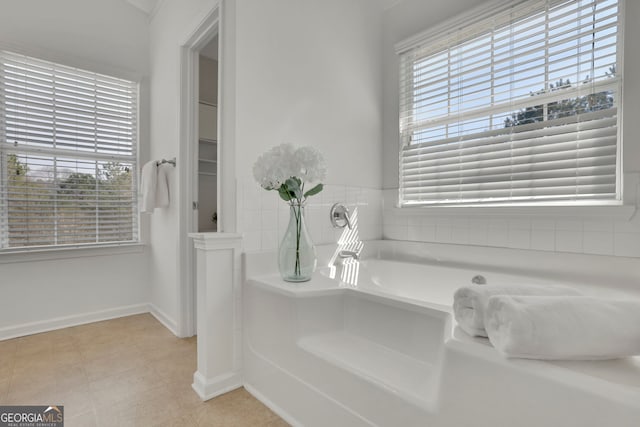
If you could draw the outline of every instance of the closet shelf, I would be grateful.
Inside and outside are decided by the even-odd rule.
[[[200,162],[212,164],[217,164],[217,160],[203,159],[199,159],[198,161]]]
[[[217,174],[216,173],[208,172],[198,172],[199,175],[208,176],[217,176]]]
[[[200,143],[206,143],[213,144],[217,144],[217,140],[215,139],[204,138],[200,137],[199,140]]]

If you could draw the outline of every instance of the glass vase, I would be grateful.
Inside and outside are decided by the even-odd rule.
[[[279,246],[279,270],[282,277],[285,281],[294,282],[302,282],[310,280],[317,264],[316,251],[305,224],[304,206],[297,204],[290,204],[290,217],[287,229]]]

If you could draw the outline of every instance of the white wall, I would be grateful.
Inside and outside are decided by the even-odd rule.
[[[156,210],[151,218],[150,243],[150,279],[152,283],[150,300],[156,315],[160,316],[168,327],[175,331],[178,314],[178,287],[180,278],[179,261],[179,233],[180,217],[179,213],[180,187],[178,168],[183,167],[187,160],[180,158],[179,152],[180,78],[180,47],[202,18],[217,2],[213,0],[191,0],[185,1],[165,0],[150,22],[150,62],[151,76],[150,89],[151,95],[150,146],[150,158],[177,158],[178,164],[169,177],[171,202],[168,208]]]
[[[142,249],[133,253],[40,261],[25,261],[30,258],[12,254],[0,259],[0,338],[20,332],[36,331],[54,324],[58,326],[140,310],[140,305],[147,302],[148,286],[147,275],[148,269],[147,254]],[[142,102],[141,127],[141,148],[144,154],[147,147],[146,119],[147,89],[144,77],[148,74],[148,32],[146,16],[123,1],[79,0],[36,1],[6,0],[0,3],[0,47],[94,71],[134,79],[141,79]]]
[[[307,222],[313,241],[318,244],[335,242],[341,231],[332,229],[328,219],[330,205],[337,202],[347,203],[353,210],[357,205],[360,222],[360,237],[369,239],[381,237],[381,128],[382,106],[381,9],[377,3],[366,0],[338,0],[317,2],[292,0],[262,1],[238,1],[237,8],[237,162],[239,209],[238,223],[245,236],[245,250],[271,250],[277,247],[289,220],[288,206],[275,193],[262,191],[252,178],[252,167],[258,155],[273,146],[285,142],[301,145],[312,145],[320,150],[326,158],[328,173],[324,192],[310,199],[307,209]]]
[[[494,210],[487,213],[479,209],[454,214],[436,209],[405,209],[401,212],[393,207],[397,201],[398,173],[398,60],[393,44],[428,29],[458,14],[487,2],[482,0],[463,0],[452,2],[427,2],[420,0],[403,0],[386,10],[383,17],[384,105],[383,132],[384,237],[392,239],[527,249],[555,252],[565,252],[628,257],[640,257],[640,214],[629,219],[578,208],[570,211],[519,209],[515,215]],[[640,51],[637,47],[640,37],[640,2],[627,1],[625,18],[624,77],[623,115],[624,177],[625,202],[634,205],[637,199],[640,165],[640,122],[634,119],[640,112],[640,82],[635,78],[640,72]]]
[[[301,145],[313,145],[325,154],[328,167],[327,183],[380,189],[382,79],[380,49],[381,39],[381,12],[377,2],[366,0],[335,0],[313,1],[285,0],[245,0],[237,2],[236,61],[237,174],[239,178],[251,178],[252,165],[260,153],[273,146],[285,142]]]
[[[327,159],[329,174],[326,182],[344,188],[348,186],[379,191],[381,184],[380,168],[381,162],[381,12],[377,2],[358,0],[299,1],[295,0],[241,0],[224,2],[223,41],[235,50],[222,57],[220,65],[226,87],[221,87],[221,125],[226,127],[220,142],[235,152],[235,176],[223,184],[223,191],[235,193],[246,185],[254,186],[251,166],[261,152],[283,142],[314,146],[320,149]],[[165,1],[151,22],[151,155],[157,157],[178,156],[179,121],[179,48],[207,10],[213,6],[214,1],[190,0],[178,2]],[[151,269],[153,273],[152,303],[173,323],[178,315],[177,298],[179,274],[177,246],[179,217],[176,205],[152,217],[151,231]],[[238,197],[238,206],[233,205],[236,218],[226,220],[225,231],[243,231],[242,197]],[[250,232],[260,240],[263,228],[273,237],[278,232],[273,221],[266,221]],[[174,200],[178,200],[179,181],[176,173],[171,188]],[[270,193],[269,206],[279,202],[276,193]],[[381,223],[380,218],[375,228],[380,235]],[[276,208],[269,211],[277,216]]]
[[[13,262],[0,264],[0,340],[4,339],[82,323],[148,311],[147,301],[149,293],[147,259],[142,247],[133,252],[109,255],[87,256],[37,261],[24,261],[11,254]],[[85,250],[84,255],[90,254],[90,250]]]

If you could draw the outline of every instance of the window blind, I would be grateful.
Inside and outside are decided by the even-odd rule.
[[[463,23],[447,33],[416,43],[400,52],[400,204],[406,206],[415,205],[579,203],[620,200],[619,180],[620,146],[619,136],[621,79],[620,62],[622,25],[619,19],[620,0],[538,1],[511,2],[482,20]]]
[[[138,241],[137,190],[136,186],[138,89],[136,83],[4,51],[0,56],[0,249],[23,248],[45,246],[99,244]]]

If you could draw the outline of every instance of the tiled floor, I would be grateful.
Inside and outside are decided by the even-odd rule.
[[[287,424],[243,389],[236,390],[203,403],[191,388],[192,376],[196,368],[196,338],[178,339],[150,315],[143,314],[69,328],[0,342],[0,405],[64,405],[66,427],[117,426],[286,426]]]

